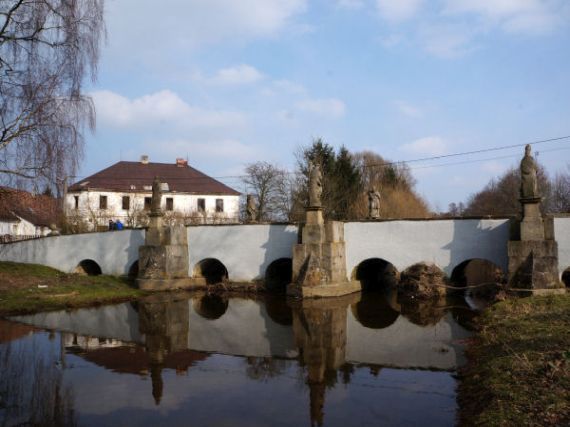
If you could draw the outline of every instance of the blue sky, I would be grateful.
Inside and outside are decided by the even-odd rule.
[[[193,166],[215,177],[241,175],[245,164],[262,159],[292,170],[295,163],[294,150],[320,136],[336,148],[343,144],[351,151],[371,150],[391,160],[408,160],[570,135],[570,1],[564,0],[165,0],[158,2],[135,0],[106,0],[108,40],[102,54],[97,82],[88,88],[96,103],[98,122],[96,134],[89,137],[80,176],[86,176],[120,160],[138,160],[141,154],[148,154],[152,161],[173,162],[176,157],[187,157]],[[464,157],[409,164],[418,182],[417,189],[435,209],[446,209],[448,203],[463,201],[492,178],[518,162],[524,150],[520,148]],[[536,145],[540,160],[551,173],[564,170],[570,161],[570,140]],[[238,178],[223,178],[224,182],[244,192]]]

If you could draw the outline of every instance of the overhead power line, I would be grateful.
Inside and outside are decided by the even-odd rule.
[[[378,163],[371,163],[363,165],[364,168],[392,166],[424,162],[448,158],[464,156],[504,150],[523,147],[527,145],[537,145],[547,143],[566,142],[570,142],[570,135],[522,143],[493,147],[476,150],[413,159]],[[451,163],[411,167],[411,169],[419,169],[450,166],[471,163],[517,157],[517,155],[511,155],[507,156],[500,156],[482,159],[477,159]],[[208,180],[212,179],[221,180],[241,180],[248,175],[229,175],[227,176],[207,176],[183,178],[178,178],[172,177],[167,179],[170,182],[196,180]],[[569,148],[542,150],[541,152],[548,152],[564,150]],[[138,179],[124,178],[115,178],[116,180],[135,181]],[[288,175],[295,175],[299,172],[284,171]],[[80,182],[90,177],[84,177]]]

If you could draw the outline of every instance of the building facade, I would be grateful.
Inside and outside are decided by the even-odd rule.
[[[0,187],[0,243],[25,239],[45,236],[51,233],[50,226],[57,224],[58,212],[57,200],[50,196],[33,194],[29,192],[6,187]]]
[[[147,225],[152,195],[152,183],[155,177],[159,177],[164,186],[161,204],[166,221],[182,223],[234,223],[239,221],[239,192],[189,166],[185,160],[179,158],[173,164],[149,162],[147,157],[143,156],[139,162],[131,162],[121,161],[72,185],[68,190],[65,200],[65,214],[69,221],[83,221],[89,229],[108,227],[109,221],[120,221],[127,227],[139,227]]]

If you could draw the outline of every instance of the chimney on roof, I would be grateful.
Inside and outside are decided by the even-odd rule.
[[[147,155],[141,155],[140,162],[142,164],[148,164],[149,162],[149,156]]]
[[[176,161],[176,166],[179,167],[186,167],[188,165],[188,161],[185,159],[181,158],[177,158]]]

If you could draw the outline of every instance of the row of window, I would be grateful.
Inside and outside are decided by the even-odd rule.
[[[206,201],[205,198],[197,198],[197,212],[205,212]],[[130,208],[131,200],[130,196],[122,196],[122,210],[129,210]],[[108,208],[107,196],[101,195],[99,197],[99,209],[104,210]],[[216,199],[215,206],[215,211],[219,213],[224,212],[224,199]],[[174,211],[174,199],[171,197],[166,197],[166,211]],[[150,197],[144,197],[144,210],[150,210],[151,206],[152,198]],[[75,208],[76,210],[79,209],[79,196],[74,196]]]

